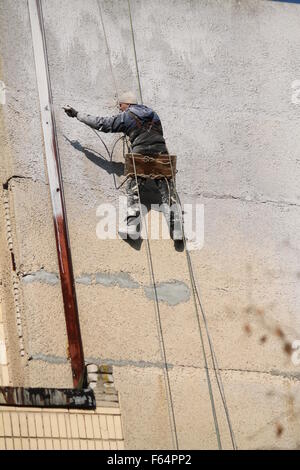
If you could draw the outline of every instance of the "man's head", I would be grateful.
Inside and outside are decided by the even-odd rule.
[[[133,92],[129,91],[124,93],[119,97],[119,107],[121,111],[126,111],[131,104],[137,104],[137,99]]]

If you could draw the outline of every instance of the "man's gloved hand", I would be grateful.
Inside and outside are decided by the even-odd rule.
[[[64,106],[63,108],[66,113],[69,117],[73,117],[71,118],[77,117],[78,111],[71,107],[72,106],[66,105],[68,106]]]

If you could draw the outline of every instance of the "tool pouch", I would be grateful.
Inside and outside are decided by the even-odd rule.
[[[149,156],[135,153],[125,154],[125,168],[124,175],[133,177],[135,176],[134,165],[135,162],[136,175],[140,177],[147,178],[157,179],[162,178],[172,179],[176,174],[176,155],[161,154],[153,155]]]

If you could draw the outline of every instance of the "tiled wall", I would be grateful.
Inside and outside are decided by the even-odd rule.
[[[9,384],[8,367],[7,356],[5,340],[4,328],[2,310],[1,301],[0,303],[0,386],[10,385]]]
[[[81,450],[124,449],[124,444],[119,407],[99,407],[94,411],[28,408],[0,407],[0,450]]]

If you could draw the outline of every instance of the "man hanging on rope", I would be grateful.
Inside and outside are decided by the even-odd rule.
[[[168,152],[159,115],[150,108],[144,105],[139,105],[135,96],[132,92],[126,92],[119,99],[119,114],[111,117],[104,117],[94,116],[79,112],[73,108],[68,106],[64,108],[66,113],[70,117],[75,117],[80,121],[95,129],[107,133],[116,133],[121,132],[130,138],[131,152],[149,156],[169,153]],[[182,234],[180,218],[176,201],[175,188],[172,180],[168,181],[164,178],[153,180],[161,196],[161,199],[164,206],[164,212],[168,225],[169,223],[171,237],[175,240],[182,240]],[[145,184],[148,179],[138,176],[136,181],[135,177],[129,177],[126,184],[126,190],[128,201],[128,208],[126,222],[126,231],[119,231],[121,236],[125,235],[132,236],[136,235],[136,227],[140,216],[139,203],[139,192]]]

